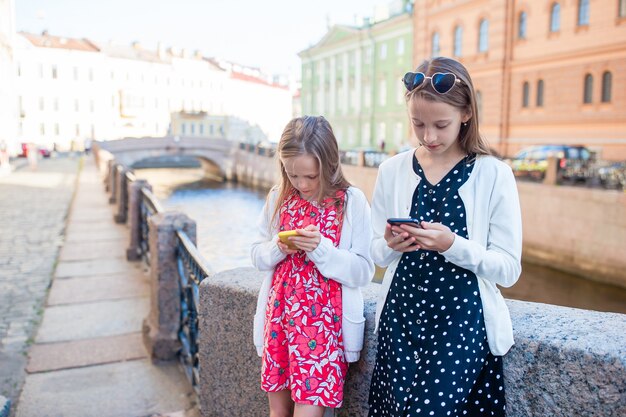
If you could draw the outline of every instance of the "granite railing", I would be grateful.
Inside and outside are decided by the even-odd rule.
[[[561,416],[626,416],[626,315],[614,313],[603,313],[536,303],[507,300],[513,322],[516,344],[504,358],[504,373],[507,403],[507,417]],[[200,401],[203,417],[266,417],[268,413],[267,395],[260,390],[260,361],[252,342],[252,322],[263,274],[250,268],[242,268],[218,273],[200,284]],[[377,343],[373,331],[373,319],[375,308],[375,297],[379,284],[371,283],[364,291],[366,317],[365,344],[359,361],[350,365],[344,392],[344,406],[334,411],[334,415],[345,417],[367,416],[367,398]]]

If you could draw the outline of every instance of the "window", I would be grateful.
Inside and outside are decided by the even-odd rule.
[[[90,68],[89,71],[89,81],[94,81],[94,74],[93,69]]]
[[[44,77],[44,73],[43,64],[39,64],[38,69],[39,67],[39,78],[43,78]]]
[[[78,79],[78,67],[73,67],[73,78],[76,82]]]
[[[579,0],[578,7],[578,26],[582,26],[589,25],[589,0]]]
[[[59,136],[60,132],[59,124],[57,123],[55,123],[55,127],[54,131],[56,136]]]
[[[45,134],[45,125],[46,124],[42,123],[40,125],[40,133],[43,137]]]
[[[527,16],[526,12],[522,11],[519,15],[518,26],[518,39],[526,39],[526,36]]]
[[[619,0],[618,7],[618,16],[621,17],[626,17],[626,0]]]
[[[93,113],[94,113],[95,109],[95,105],[93,100],[90,100],[90,112]]]
[[[77,124],[75,126],[75,134],[76,136],[80,136],[80,126],[81,125]]]
[[[195,135],[195,123],[190,123],[190,125],[191,135]]]
[[[592,103],[593,78],[594,77],[590,74],[586,74],[584,80],[584,92],[583,103],[587,104]]]
[[[199,124],[199,131],[200,135],[204,135],[204,123],[200,123],[202,124]],[[158,124],[157,126],[157,132],[158,130]]]
[[[75,99],[74,104],[75,104],[74,108],[75,106],[75,111],[78,112],[79,112],[79,100],[77,99]]]
[[[53,65],[51,69],[52,73],[52,77],[53,79],[57,79],[58,77],[57,66],[55,65]]]
[[[59,100],[58,98],[54,98],[53,103],[54,111],[59,111]]]
[[[184,134],[182,135],[186,134],[186,127],[185,123],[182,123],[181,126],[181,134]]]
[[[380,46],[379,57],[382,61],[383,60],[387,58],[387,44],[385,43],[383,43]]]
[[[528,81],[523,83],[522,102],[522,106],[523,108],[527,108],[529,105],[529,89],[530,89]]]
[[[550,32],[558,32],[560,29],[560,4],[555,2],[552,6],[551,10],[550,25]]]
[[[39,99],[39,109],[40,111],[44,111],[45,109],[44,103],[44,99],[45,98],[41,97]]]
[[[380,80],[379,89],[379,102],[380,106],[386,106],[387,90],[387,83],[385,79],[381,79],[383,80]]]
[[[399,38],[397,42],[396,51],[397,55],[400,56],[404,54],[405,48],[405,43],[403,38]]]
[[[543,100],[544,92],[544,81],[540,79],[537,83],[537,87],[536,104],[537,107],[543,107],[543,103],[544,99]]]
[[[21,63],[18,62],[16,65],[17,76],[20,77],[22,76]]]
[[[488,50],[488,27],[489,25],[488,20],[484,19],[480,22],[479,28],[478,51],[479,52],[487,52]]]
[[[607,71],[603,73],[602,80],[602,94],[601,101],[604,103],[610,103],[611,101],[612,78],[612,76],[611,72]]]
[[[436,57],[440,55],[440,37],[438,32],[434,32],[432,35],[431,54],[432,57]]]
[[[462,46],[463,28],[460,26],[456,26],[455,30],[454,31],[454,48],[453,55],[459,58],[462,54]]]

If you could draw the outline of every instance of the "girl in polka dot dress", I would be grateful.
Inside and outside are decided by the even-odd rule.
[[[406,97],[411,125],[420,146],[412,151],[399,154],[381,164],[372,202],[372,222],[374,231],[372,254],[375,264],[387,267],[377,305],[376,326],[378,333],[378,349],[369,395],[369,416],[395,417],[432,416],[504,416],[506,412],[502,357],[513,344],[512,328],[508,310],[496,284],[507,287],[515,283],[521,273],[521,215],[514,176],[507,165],[490,155],[489,148],[479,133],[476,97],[470,76],[462,64],[449,58],[440,57],[422,63],[416,71],[405,74]],[[389,225],[386,220],[393,217],[411,217],[420,221],[420,227]]]
[[[252,261],[257,268],[267,272],[260,291],[254,323],[254,343],[262,359],[261,388],[268,393],[271,417],[322,417],[326,407],[341,407],[348,363],[357,361],[363,344],[364,321],[362,296],[359,288],[370,282],[374,269],[370,256],[371,232],[370,208],[363,193],[349,184],[342,174],[337,143],[329,123],[322,117],[306,116],[289,121],[278,144],[281,184],[271,190],[259,221],[259,237],[252,247]],[[279,231],[296,230],[297,236],[290,237],[290,247],[277,237]]]

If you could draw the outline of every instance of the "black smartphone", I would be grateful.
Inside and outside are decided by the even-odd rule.
[[[389,218],[388,217],[387,222],[391,225],[399,226],[403,224],[406,224],[411,226],[420,228],[421,227],[420,222],[419,220],[411,218]]]

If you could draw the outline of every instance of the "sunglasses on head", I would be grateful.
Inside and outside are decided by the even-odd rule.
[[[455,84],[461,82],[461,80],[457,78],[455,74],[451,73],[434,73],[432,76],[428,77],[424,74],[420,72],[409,72],[404,75],[402,80],[406,88],[409,92],[412,91],[424,83],[425,80],[430,80],[432,88],[439,94],[445,94],[453,88]]]

